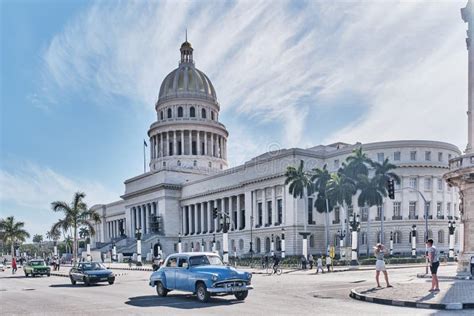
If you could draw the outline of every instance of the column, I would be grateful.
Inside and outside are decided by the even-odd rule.
[[[200,131],[197,131],[197,155],[201,155],[201,150],[200,135]]]
[[[160,134],[161,138],[161,157],[164,157],[165,155],[165,148],[164,137],[164,133],[162,133]]]
[[[220,231],[219,230],[219,225],[218,227],[219,221],[219,215],[218,217],[214,219],[214,232]],[[217,208],[218,207],[218,203],[217,201],[219,200],[215,199],[213,204],[213,208]],[[219,213],[219,208],[217,211],[218,215]]]
[[[280,224],[285,225],[286,223],[286,187],[284,184],[282,187],[282,223]],[[348,229],[345,230],[348,232]]]
[[[177,137],[176,132],[177,134],[176,130],[174,131],[173,132],[173,155],[177,155]]]
[[[181,137],[181,155],[184,155],[184,130],[182,130],[180,131]]]
[[[158,156],[158,137],[156,134],[154,137],[154,153],[156,159]]]
[[[210,134],[211,140],[211,152],[210,156],[214,157],[214,134],[212,133]]]
[[[236,205],[237,207],[237,230],[240,230],[242,225],[241,220],[241,211],[240,198],[240,194],[238,194],[237,197]]]
[[[170,140],[169,133],[167,130],[166,135],[166,155],[169,156],[170,154]]]
[[[252,213],[253,218],[253,222],[254,228],[255,228],[258,222],[258,211],[257,194],[257,190],[253,190],[255,191],[252,191],[253,201],[253,215]]]
[[[205,226],[205,215],[204,202],[201,202],[200,205],[201,222],[201,235],[204,231],[208,231],[207,227],[206,229]]]
[[[204,155],[206,155],[207,157],[208,153],[208,149],[207,136],[207,132],[204,132]]]
[[[212,222],[211,224],[212,216],[212,211],[210,206],[211,206],[209,201],[207,201],[206,204],[207,222],[207,232],[210,233],[211,233],[212,229]]]
[[[270,224],[275,225],[273,224],[277,223],[277,212],[278,214],[276,199],[276,187],[274,186],[273,185],[271,189],[272,199],[272,223]]]
[[[263,216],[262,214],[263,219],[262,223],[264,227],[266,225],[268,216],[267,211],[266,194],[266,188],[263,188],[262,191],[262,210]]]
[[[190,217],[189,206],[185,206],[185,234],[190,234]]]
[[[403,220],[408,219],[409,212],[408,207],[408,203],[409,205],[407,190],[401,190],[401,215]],[[406,181],[406,177],[401,177],[400,188],[403,188]]]
[[[137,207],[133,207],[132,220],[133,222],[132,227],[133,225],[133,229],[131,233],[131,234],[133,237],[138,226],[137,225]]]
[[[146,229],[145,214],[145,205],[142,205],[141,210],[141,222],[142,234],[145,234]]]
[[[189,130],[189,154],[192,155],[192,130]]]

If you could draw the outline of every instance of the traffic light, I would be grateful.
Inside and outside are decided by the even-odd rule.
[[[394,198],[395,200],[395,194],[394,181],[393,179],[389,179],[387,183],[387,189],[389,198],[393,200]]]
[[[218,212],[217,208],[214,208],[213,211],[213,217],[215,220],[218,216]]]

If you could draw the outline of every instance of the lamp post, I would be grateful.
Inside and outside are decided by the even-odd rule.
[[[254,218],[252,214],[250,217],[250,247],[249,251],[251,258],[251,262],[253,262],[253,229],[253,224]]]
[[[141,231],[141,227],[138,227],[135,232],[135,236],[137,240],[137,263],[141,263],[141,235],[142,235]],[[115,247],[114,248],[115,250]],[[114,258],[114,255],[113,256]]]
[[[343,251],[344,245],[344,239],[346,235],[346,231],[344,230],[339,230],[338,229],[337,234],[339,238],[340,257],[342,258],[345,257],[345,252]]]
[[[393,233],[391,230],[390,235],[390,256],[394,255],[393,254],[393,247],[394,243],[393,238]]]
[[[201,243],[201,252],[204,252],[205,250],[204,242],[204,238],[202,238]]]
[[[182,244],[181,237],[181,233],[179,233],[178,236],[178,253],[182,253]]]
[[[357,251],[358,245],[358,233],[360,230],[360,218],[359,214],[355,215],[356,214],[352,214],[350,223],[350,227],[352,236],[351,249],[351,265],[356,267],[359,263],[358,262],[358,255]]]
[[[284,258],[285,258],[286,254],[285,243],[285,229],[283,226],[282,230],[281,247],[281,257]]]
[[[162,252],[161,248],[160,239],[158,239],[157,242],[158,245],[157,246],[158,249],[157,250],[158,254],[157,252],[157,256],[161,259],[162,258],[161,253]]]
[[[116,257],[117,255],[116,250],[116,246],[114,241],[112,244],[112,261],[116,261]]]
[[[194,252],[194,242],[191,242],[191,252]]]
[[[216,252],[216,243],[215,232],[213,235],[212,248],[212,252]]]
[[[223,256],[223,260],[224,264],[228,264],[229,262],[229,258],[228,239],[228,229],[227,218],[226,214],[222,214],[223,225],[222,230],[223,228],[223,236],[222,234],[223,240],[222,244]]]
[[[417,233],[416,226],[415,224],[412,225],[411,240],[412,254],[412,258],[416,258],[416,237]]]
[[[455,240],[454,236],[455,228],[455,222],[454,220],[448,222],[449,235],[448,239],[449,237],[449,261],[453,261],[454,259],[454,248]]]
[[[274,245],[274,236],[275,235],[271,234],[271,247],[270,249],[272,258],[274,255],[274,248],[275,250]]]

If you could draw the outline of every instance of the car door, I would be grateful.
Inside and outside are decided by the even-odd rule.
[[[71,275],[74,280],[77,281],[82,281],[82,272],[81,274],[82,269],[82,265],[80,265],[78,266],[73,268],[72,272],[71,270]]]
[[[177,261],[177,257],[175,256],[169,258],[163,270],[164,274],[165,274],[166,284],[165,283],[166,288],[171,289],[176,289],[176,283],[175,276],[176,278]]]
[[[179,256],[178,259],[178,265],[176,269],[176,289],[184,291],[193,291],[193,289],[190,289],[188,284],[189,276],[189,264],[188,257],[186,256]]]

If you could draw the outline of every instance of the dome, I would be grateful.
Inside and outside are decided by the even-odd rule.
[[[166,76],[161,85],[159,93],[159,100],[176,97],[188,97],[210,99],[213,101],[217,102],[215,90],[209,78],[201,71],[195,67],[193,57],[193,48],[189,42],[185,41],[181,46],[180,50],[181,54],[181,60],[178,68],[174,70]]]

